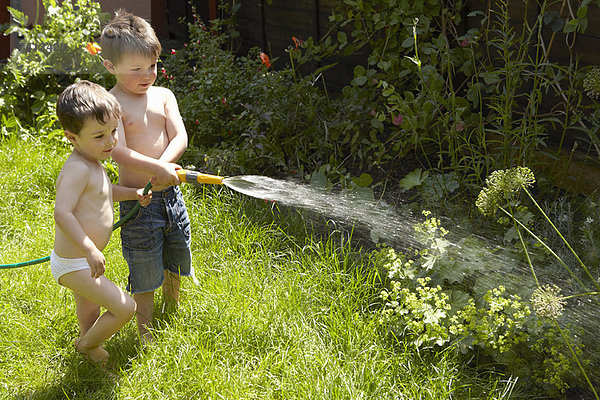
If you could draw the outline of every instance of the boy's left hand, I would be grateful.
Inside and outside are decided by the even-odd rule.
[[[149,205],[151,201],[152,195],[152,191],[150,190],[145,196],[143,193],[144,189],[142,188],[136,190],[137,199],[141,206],[145,207]]]

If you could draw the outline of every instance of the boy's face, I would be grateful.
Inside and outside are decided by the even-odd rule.
[[[73,145],[78,152],[87,158],[95,161],[108,159],[117,143],[118,138],[117,133],[118,119],[111,119],[102,124],[93,118],[90,118],[85,121],[79,134],[75,134],[66,130],[65,134],[68,139]]]
[[[117,65],[112,63],[110,60],[105,60],[104,63],[109,72],[115,75],[118,84],[125,92],[133,94],[144,94],[153,84],[157,77],[157,59],[153,57],[149,57],[138,53],[123,54]]]

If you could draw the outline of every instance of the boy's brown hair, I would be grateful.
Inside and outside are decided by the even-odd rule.
[[[129,52],[142,54],[149,57],[159,57],[162,47],[151,25],[145,20],[122,9],[115,12],[115,17],[105,26],[99,39],[103,57],[109,60],[114,64],[117,64],[123,54]]]
[[[85,80],[81,80],[69,86],[59,95],[56,108],[56,112],[63,129],[75,134],[79,134],[86,120],[92,118],[102,124],[113,118],[117,119],[122,116],[122,111],[119,103],[115,97],[99,85]]]

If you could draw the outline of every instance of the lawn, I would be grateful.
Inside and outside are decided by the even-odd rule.
[[[376,306],[379,276],[360,249],[339,240],[343,232],[312,233],[304,216],[295,210],[274,208],[265,202],[238,195],[223,187],[207,186],[199,188],[184,186],[184,194],[192,221],[194,266],[198,283],[186,279],[178,312],[164,315],[157,300],[155,341],[141,350],[133,321],[106,343],[117,378],[112,379],[76,353],[72,344],[78,333],[72,295],[53,280],[47,263],[15,269],[0,270],[0,399],[245,399],[249,398],[312,399],[424,399],[509,398],[512,384],[498,375],[479,377],[451,352],[416,352],[410,344],[393,344],[381,328]],[[0,208],[1,262],[5,264],[46,256],[52,250],[54,181],[69,150],[30,139],[7,139],[0,143],[0,187],[4,195]],[[108,277],[124,288],[128,269],[120,253],[119,235],[116,231],[106,251]]]

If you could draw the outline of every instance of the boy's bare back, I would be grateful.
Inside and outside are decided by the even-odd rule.
[[[114,214],[112,192],[112,185],[103,167],[99,162],[87,159],[74,150],[65,163],[57,179],[56,188],[56,199],[55,212],[71,211],[83,231],[94,243],[98,250],[102,251],[110,241],[114,219]],[[67,238],[58,225],[56,225],[55,242],[54,248],[57,255],[66,258],[83,258],[87,255]]]

